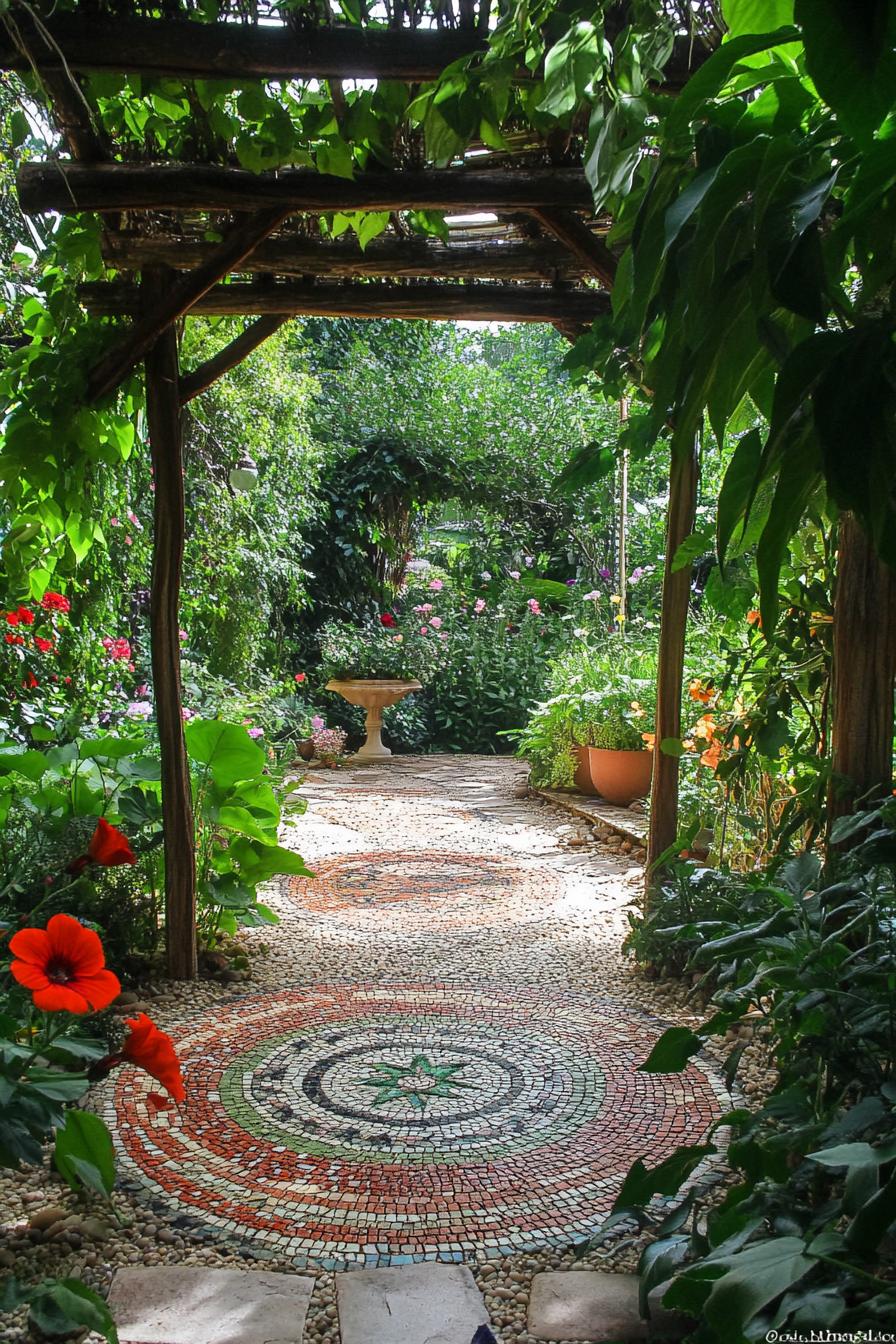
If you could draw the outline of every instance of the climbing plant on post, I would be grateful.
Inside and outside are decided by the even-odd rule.
[[[150,609],[154,698],[161,756],[165,875],[166,935],[169,974],[176,979],[193,979],[197,973],[195,841],[190,776],[184,740],[180,663],[179,606],[185,532],[185,508],[182,455],[182,427],[177,334],[172,324],[157,337],[145,360],[147,417],[154,478],[153,557]],[[149,300],[165,290],[165,272],[148,268],[142,286]]]

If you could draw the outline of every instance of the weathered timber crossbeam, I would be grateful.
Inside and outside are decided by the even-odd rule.
[[[236,283],[216,286],[190,306],[189,315],[235,315],[330,316],[337,317],[536,322],[587,325],[609,309],[609,296],[599,290],[575,290],[534,286],[439,284],[393,286],[373,283],[343,284],[304,284],[298,281],[269,284]],[[104,316],[128,316],[140,311],[140,292],[136,287],[116,282],[97,282],[81,286],[79,294],[89,313]]]
[[[45,30],[64,54],[69,68],[75,71],[226,80],[314,78],[363,78],[415,82],[435,79],[451,62],[485,48],[485,41],[473,31],[328,28],[303,32],[282,26],[199,22],[58,14],[42,21]],[[49,47],[37,28],[23,15],[17,20],[32,38],[36,57],[47,68],[60,67],[58,53]],[[26,63],[5,34],[0,33],[0,69],[27,70]]]
[[[394,211],[408,209],[488,210],[496,212],[546,207],[591,210],[593,196],[581,170],[526,169],[483,171],[460,169],[364,173],[351,180],[303,169],[290,169],[256,175],[246,170],[205,164],[90,164],[34,161],[21,166],[17,180],[20,205],[26,214],[130,211],[249,210],[272,208],[319,213],[352,210]]]
[[[79,14],[57,14],[42,21],[50,37],[64,52],[69,69],[81,72],[135,73],[159,77],[221,79],[239,82],[249,79],[333,78],[364,78],[415,82],[435,79],[452,61],[485,49],[485,39],[470,28],[452,31],[333,27],[301,32],[283,26],[222,23],[209,24],[173,19],[150,19],[88,16]],[[664,71],[663,87],[677,89],[709,54],[681,36]],[[25,70],[22,57],[5,34],[0,31],[0,69]],[[46,66],[59,65],[59,57],[41,38]],[[16,19],[26,29],[27,15]],[[613,36],[614,24],[607,22],[608,35]]]
[[[153,286],[159,296],[154,306],[146,308],[145,300],[137,305],[136,314],[138,319],[119,344],[109,351],[94,365],[88,376],[88,400],[95,401],[111,393],[127,376],[141,357],[148,352],[163,331],[185,313],[191,310],[197,301],[220,280],[239,265],[258,243],[276,229],[283,222],[284,212],[278,209],[258,210],[238,223],[222,242],[214,246],[204,263],[190,272],[179,274],[170,283]]]
[[[263,241],[241,265],[241,270],[289,276],[377,277],[434,276],[449,278],[547,280],[590,273],[590,269],[556,242],[537,240],[505,243],[449,244],[421,238],[381,238],[373,240],[364,251],[355,243],[311,238],[275,238]],[[146,265],[165,264],[177,269],[191,269],[203,263],[215,245],[181,238],[111,233],[103,237],[103,253],[107,264],[121,270],[142,270]]]

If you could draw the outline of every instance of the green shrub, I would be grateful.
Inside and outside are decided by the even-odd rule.
[[[629,1170],[612,1217],[634,1217],[657,1233],[641,1259],[642,1300],[654,1285],[672,1279],[662,1302],[701,1321],[693,1338],[705,1344],[792,1337],[808,1327],[850,1332],[890,1325],[896,1313],[896,1261],[891,1233],[896,1217],[896,939],[896,799],[834,826],[834,842],[862,840],[824,876],[814,855],[805,852],[755,884],[697,875],[660,894],[657,914],[636,927],[629,944],[642,955],[671,947],[671,957],[713,986],[713,1016],[695,1032],[678,1026],[663,1034],[642,1069],[666,1073],[680,1070],[708,1037],[725,1035],[731,1027],[761,1032],[780,1072],[772,1093],[754,1112],[740,1106],[720,1121],[733,1127],[733,1139],[723,1154],[734,1180],[721,1204],[706,1193],[689,1192],[671,1209],[668,1197],[659,1215],[648,1207],[654,1194],[674,1195],[714,1143],[681,1149],[655,1169],[640,1160]],[[745,1044],[738,1042],[728,1058],[727,1077],[735,1079]],[[663,927],[662,912],[676,921]]]

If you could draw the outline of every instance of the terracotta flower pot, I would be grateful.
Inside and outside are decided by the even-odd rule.
[[[595,795],[597,791],[592,781],[589,757],[589,747],[574,743],[573,749],[577,763],[574,775],[574,786],[581,794]]]
[[[589,747],[588,752],[591,780],[597,793],[607,801],[620,806],[625,806],[648,795],[650,790],[653,761],[653,753],[646,750],[611,750]]]
[[[314,750],[313,737],[309,737],[302,740],[297,744],[298,754],[301,759],[308,761],[313,760]]]

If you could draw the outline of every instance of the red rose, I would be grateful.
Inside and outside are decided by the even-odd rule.
[[[17,615],[21,623],[29,626],[34,623],[34,613],[26,607],[20,605],[17,610],[16,616]]]
[[[380,622],[383,627],[390,628],[394,628],[397,623],[394,616],[390,612],[386,612],[380,615]]]
[[[294,679],[297,684],[303,683],[306,679],[306,675],[303,671],[295,674]]]
[[[52,641],[37,635],[34,638],[35,647],[42,653],[48,653],[52,651],[54,646]]]

